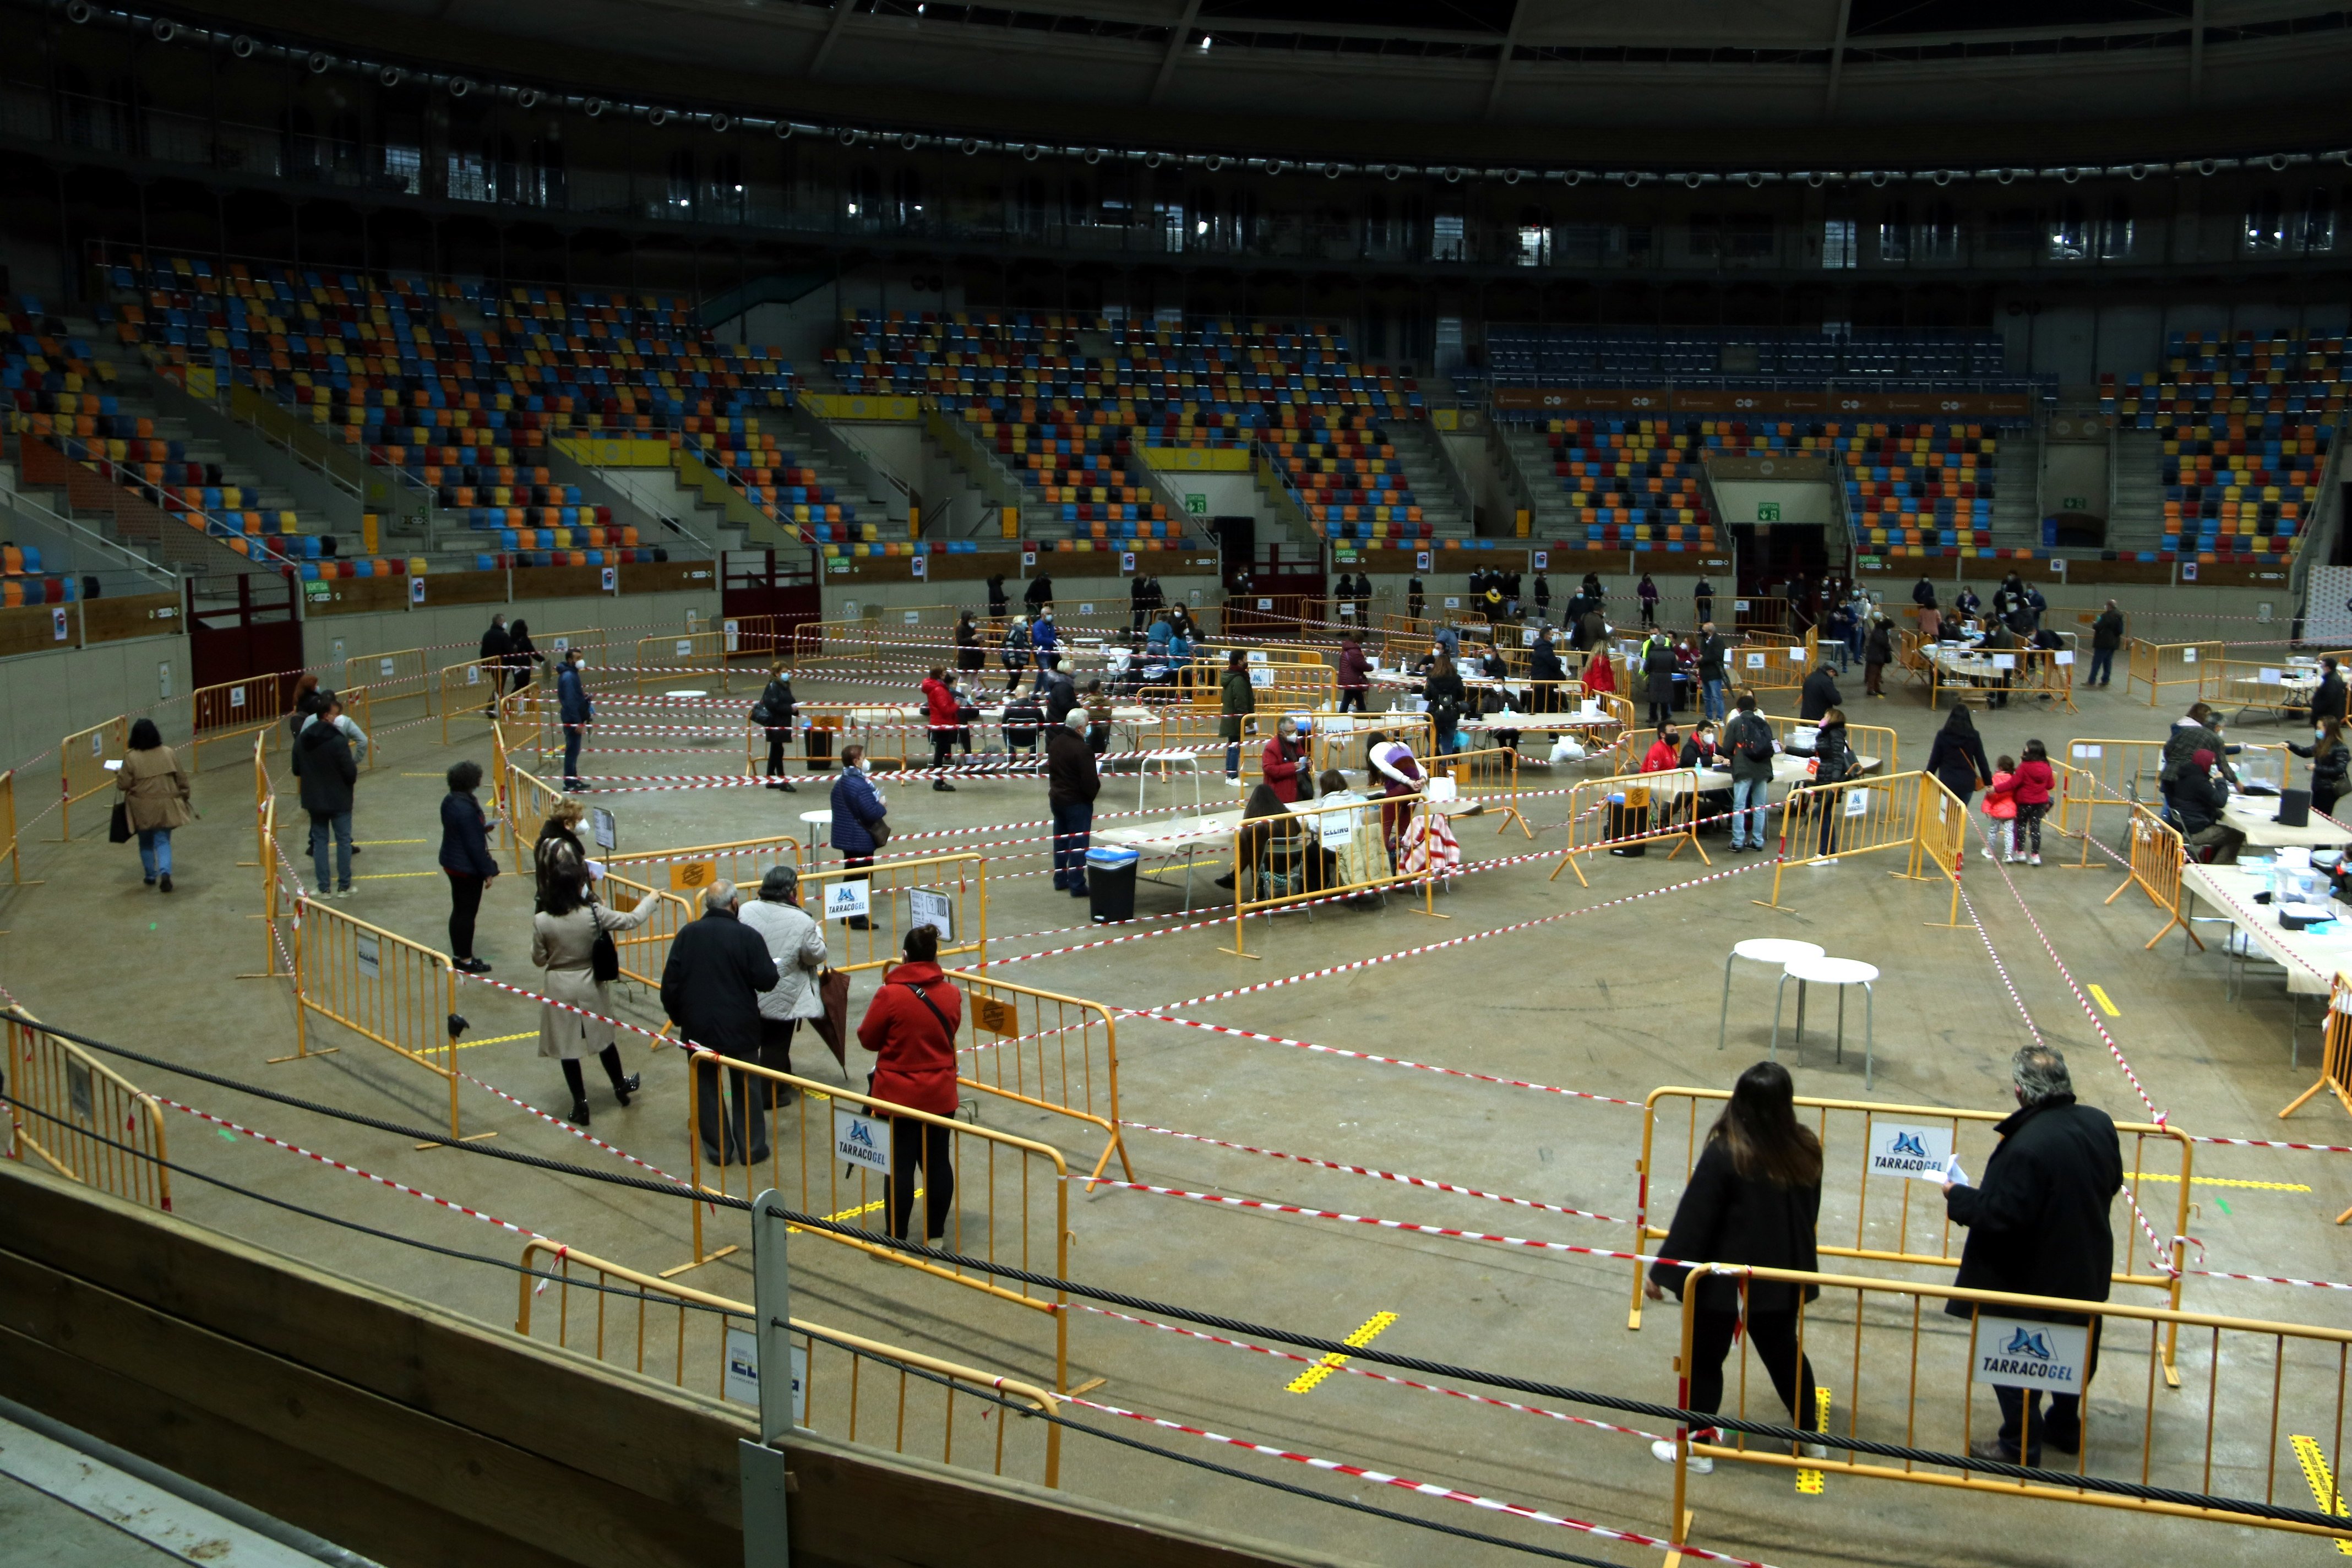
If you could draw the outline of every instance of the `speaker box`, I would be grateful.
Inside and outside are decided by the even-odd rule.
[[[2309,790],[2291,788],[2281,790],[2276,820],[2281,826],[2301,827],[2308,825],[2311,797]]]

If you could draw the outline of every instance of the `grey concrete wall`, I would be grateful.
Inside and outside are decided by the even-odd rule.
[[[407,611],[313,617],[304,625],[305,664],[340,679],[344,658],[424,647],[445,655],[430,661],[437,668],[473,656],[494,612],[527,619],[542,651],[549,651],[546,634],[593,626],[604,629],[611,643],[686,629],[688,611],[700,617],[696,629],[716,629],[720,596],[714,586],[711,590],[612,597],[527,600],[503,605],[425,605]]]
[[[0,769],[19,767],[56,747],[64,735],[119,714],[142,712],[163,703],[156,716],[170,742],[185,737],[187,703],[163,701],[167,696],[184,699],[189,689],[188,638],[183,634],[32,652],[0,660]],[[17,781],[16,804],[20,823],[54,802],[58,787],[57,757],[43,758]]]

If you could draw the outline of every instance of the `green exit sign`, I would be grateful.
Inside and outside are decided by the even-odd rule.
[[[1208,496],[1202,492],[1187,492],[1185,496],[1185,505],[1188,515],[1196,516],[1206,516],[1208,512]]]
[[[2077,497],[2064,497],[2060,500],[2060,510],[2077,512],[2086,510],[2086,501],[2084,498]]]
[[[1781,519],[1782,511],[1780,502],[1759,502],[1757,508],[1757,521],[1761,522],[1779,522]]]

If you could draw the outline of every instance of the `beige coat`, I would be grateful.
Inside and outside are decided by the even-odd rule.
[[[542,967],[541,994],[547,997],[611,1017],[609,985],[597,984],[593,977],[592,951],[597,930],[621,933],[642,925],[658,905],[649,897],[629,912],[620,913],[601,903],[582,905],[564,916],[538,912],[533,919],[532,963]],[[576,1060],[617,1044],[617,1032],[612,1024],[543,1005],[538,1055]]]
[[[190,808],[191,784],[188,776],[178,768],[174,752],[168,745],[146,751],[129,750],[117,774],[117,788],[127,796],[127,815],[133,832],[177,828],[194,819]]]

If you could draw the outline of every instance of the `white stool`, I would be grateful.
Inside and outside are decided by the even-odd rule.
[[[1795,1046],[1801,1059],[1806,984],[1810,983],[1829,984],[1838,987],[1837,1061],[1843,1062],[1843,988],[1859,984],[1865,992],[1865,1089],[1872,1088],[1874,998],[1874,984],[1881,973],[1875,966],[1860,961],[1817,955],[1791,960],[1785,966],[1776,1002],[1771,1058],[1776,1060],[1781,999],[1788,979],[1796,979],[1800,984]]]
[[[798,813],[799,819],[808,826],[808,846],[812,855],[812,865],[816,846],[816,833],[819,826],[829,826],[833,819],[833,814],[830,808],[820,808]]]
[[[1727,1035],[1727,1010],[1733,960],[1746,960],[1784,969],[1790,961],[1824,956],[1826,951],[1819,945],[1791,939],[1761,938],[1744,940],[1735,944],[1725,962],[1722,1006],[1718,1033],[1718,1051],[1725,1049]]]

